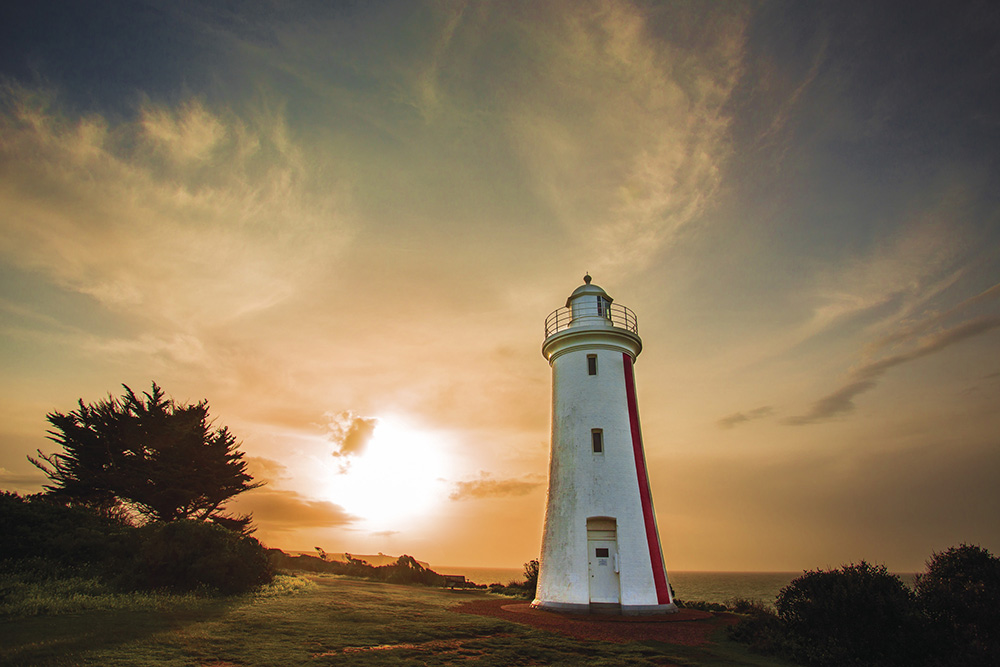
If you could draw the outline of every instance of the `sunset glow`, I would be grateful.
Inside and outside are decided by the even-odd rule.
[[[330,466],[328,474],[329,486],[326,498],[363,520],[361,527],[375,531],[391,530],[400,526],[433,521],[447,501],[450,489],[446,480],[452,473],[444,446],[432,437],[388,418],[380,418],[364,451],[356,456],[346,457],[342,463]]]
[[[289,550],[412,555],[430,563],[514,568],[539,555],[549,461],[551,376],[541,352],[545,320],[581,284],[585,273],[636,316],[643,349],[634,370],[647,467],[667,570],[798,570],[868,559],[898,571],[920,571],[930,554],[967,541],[1000,552],[1000,23],[991,3],[675,2],[616,1],[307,3],[294,1],[85,3],[47,0],[4,4],[0,23],[0,489],[37,493],[46,480],[25,457],[53,450],[45,414],[156,382],[179,403],[208,400],[213,418],[236,434],[259,487],[237,499],[232,510],[252,513],[262,543]]]

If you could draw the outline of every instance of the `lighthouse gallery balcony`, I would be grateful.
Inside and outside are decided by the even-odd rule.
[[[604,326],[622,329],[631,333],[638,335],[637,319],[635,313],[621,304],[602,302],[584,304],[577,303],[570,307],[561,307],[549,314],[545,321],[545,338],[576,326],[599,327]]]

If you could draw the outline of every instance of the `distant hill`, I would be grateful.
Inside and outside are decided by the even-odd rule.
[[[355,559],[364,561],[375,567],[395,564],[399,557],[382,554],[370,555],[349,553],[350,557]],[[346,563],[348,559],[348,552],[342,553],[325,552],[327,561],[332,561]],[[284,551],[284,553],[290,556],[304,556],[317,557],[319,553],[315,550],[310,551]],[[429,563],[417,560],[416,562],[425,569],[429,569]]]
[[[449,580],[426,567],[426,563],[422,563],[405,554],[395,559],[384,555],[375,556],[380,560],[384,560],[387,564],[375,566],[364,559],[372,556],[356,557],[352,555],[349,560],[346,554],[332,554],[324,553],[316,555],[303,552],[286,553],[278,549],[268,549],[267,552],[270,563],[275,569],[334,574],[402,584],[417,584],[435,586],[444,586]],[[342,560],[336,557],[341,556]]]

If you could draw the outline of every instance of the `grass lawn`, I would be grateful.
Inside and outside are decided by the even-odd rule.
[[[750,654],[743,647],[717,634],[711,647],[686,647],[654,642],[623,644],[578,640],[497,619],[452,612],[448,608],[486,592],[453,591],[404,586],[326,576],[311,576],[309,580],[284,578],[284,585],[269,594],[227,598],[182,598],[137,604],[128,602],[67,613],[0,616],[0,665],[191,665],[221,667],[236,665],[673,665],[786,665],[790,664]]]

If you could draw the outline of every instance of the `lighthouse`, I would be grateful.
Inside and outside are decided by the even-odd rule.
[[[656,522],[641,435],[634,377],[634,363],[643,348],[634,312],[616,302],[586,274],[584,281],[568,298],[565,306],[551,313],[546,320],[542,351],[552,370],[551,444],[549,482],[535,607],[557,611],[638,614],[668,613],[676,611],[667,577]]]

